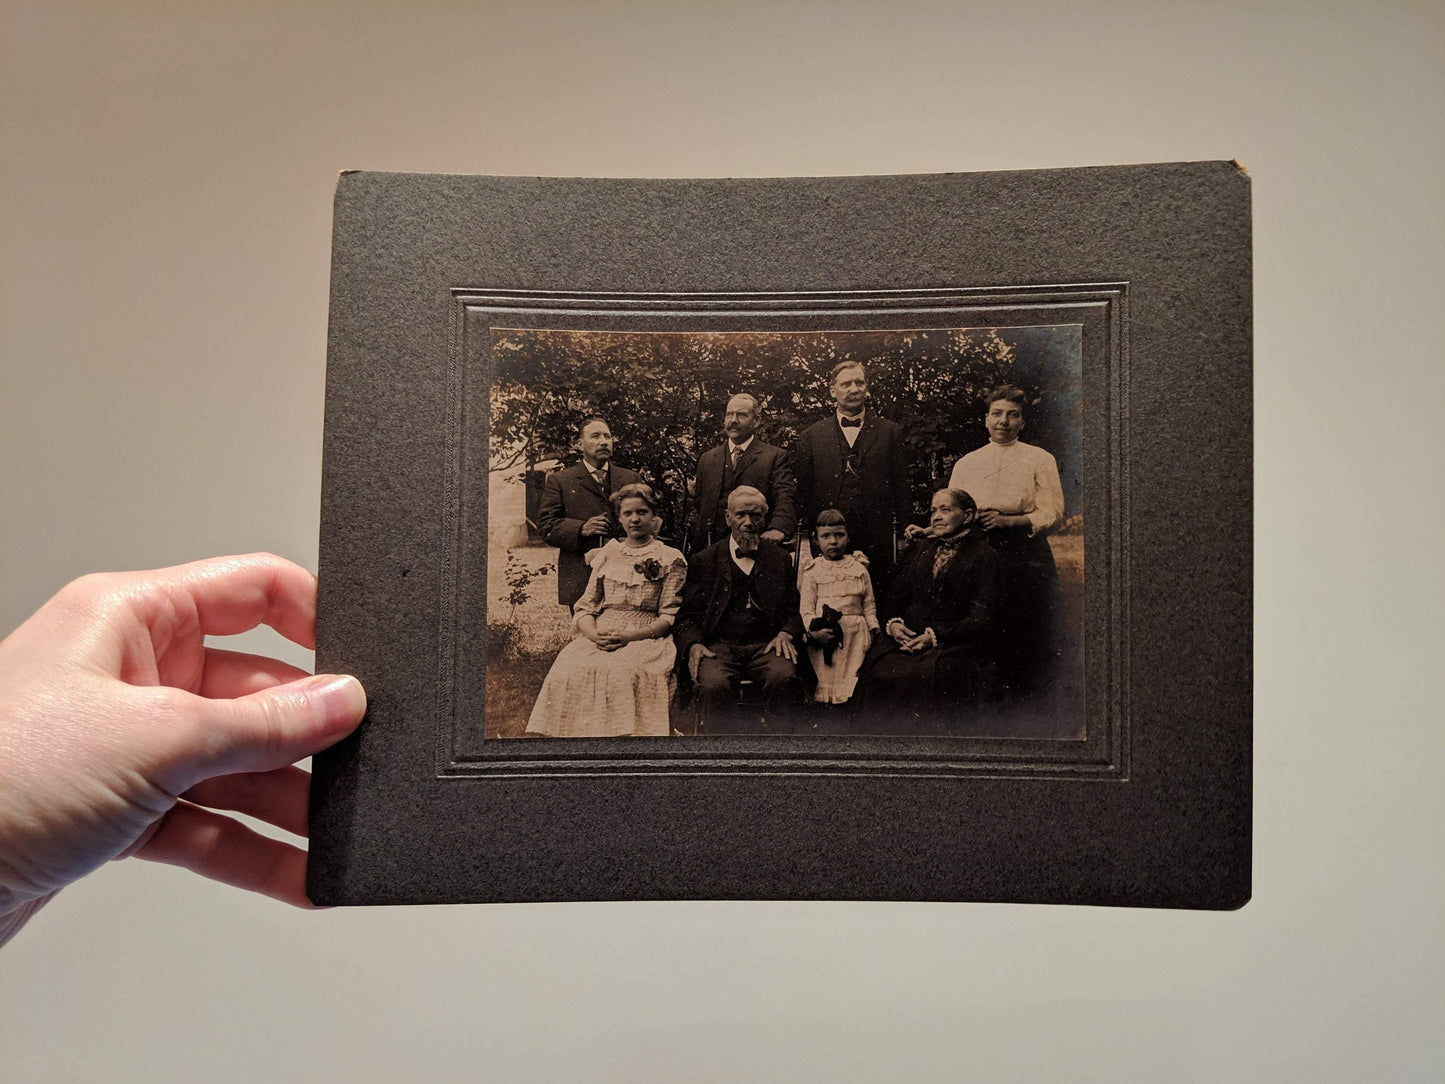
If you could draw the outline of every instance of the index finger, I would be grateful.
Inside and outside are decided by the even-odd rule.
[[[315,647],[316,579],[308,570],[268,552],[215,558],[134,575],[128,600],[153,632],[158,624],[171,623],[173,635],[193,622],[202,635],[233,635],[264,624],[306,649]]]

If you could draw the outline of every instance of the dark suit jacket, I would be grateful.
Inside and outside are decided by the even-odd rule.
[[[892,533],[910,521],[912,510],[901,427],[867,409],[857,441],[851,450],[856,457],[860,488],[851,508],[843,500],[843,458],[849,449],[834,414],[803,430],[795,447],[794,457],[799,505],[808,528],[821,510],[832,507],[843,511],[849,521],[850,541],[866,552],[877,568],[891,566]]]
[[[636,472],[608,463],[610,486],[605,494],[583,464],[579,464],[554,472],[546,478],[538,513],[538,529],[549,544],[559,547],[558,572],[558,601],[570,608],[586,589],[590,571],[584,562],[584,553],[622,534],[613,520],[611,536],[582,537],[581,528],[587,519],[600,514],[611,515],[610,494],[625,485],[643,480]]]
[[[751,486],[763,493],[769,505],[769,517],[765,530],[777,530],[790,539],[797,528],[795,480],[787,454],[781,449],[765,443],[755,437],[742,456],[725,493],[727,443],[708,450],[699,459],[696,476],[694,517],[689,534],[692,552],[696,552],[726,534],[726,527],[718,530],[718,521],[731,489],[744,485]]]
[[[714,642],[714,634],[731,598],[732,579],[731,574],[732,561],[729,539],[725,538],[691,556],[682,602],[674,628],[679,664],[685,670],[690,647],[697,642],[708,646]],[[771,630],[770,638],[780,631],[788,631],[798,645],[802,645],[803,631],[794,569],[787,553],[779,546],[764,539],[756,555],[753,573],[755,593]]]

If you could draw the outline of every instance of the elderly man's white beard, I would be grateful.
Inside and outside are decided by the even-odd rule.
[[[760,542],[760,534],[754,533],[734,532],[733,536],[738,554],[746,556],[754,554],[758,550]]]

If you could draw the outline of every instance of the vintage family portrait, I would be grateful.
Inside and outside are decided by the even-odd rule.
[[[900,330],[655,332],[492,328],[490,346],[485,735],[492,738],[916,735],[1077,740],[1085,738],[1083,643],[1082,333],[1078,324]]]

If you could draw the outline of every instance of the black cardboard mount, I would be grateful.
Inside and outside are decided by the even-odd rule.
[[[318,904],[621,899],[855,899],[1012,901],[1227,909],[1249,899],[1251,838],[1251,285],[1249,180],[1235,163],[1217,162],[975,174],[759,180],[586,180],[345,173],[337,186],[329,337],[317,669],[358,674],[371,700],[359,733],[315,759],[309,889]],[[524,326],[642,330],[942,326],[1061,321],[1084,323],[1087,735],[1085,742],[861,738],[608,739],[537,743],[483,738],[479,711],[485,619],[487,327]]]

